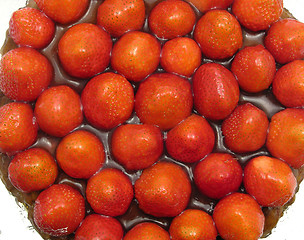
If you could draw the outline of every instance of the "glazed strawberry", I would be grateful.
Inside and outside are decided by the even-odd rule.
[[[276,66],[275,61],[273,57],[268,50],[267,50],[261,45],[246,47],[236,54],[231,66],[231,70],[235,75],[241,88],[245,91],[252,93],[256,93],[268,89],[272,82],[274,78],[276,71]]]
[[[166,146],[168,153],[175,159],[182,162],[188,163],[192,163],[197,161],[201,159],[212,151],[215,143],[215,136],[214,132],[212,128],[209,124],[203,117],[193,114],[187,118],[182,122],[176,126],[167,133]]]
[[[109,65],[110,59],[110,54],[112,47],[112,41],[109,34],[104,31],[104,30],[93,24],[87,23],[84,23],[75,25],[68,30],[62,37],[59,42],[58,47],[58,55],[63,68],[68,74],[74,77],[81,78],[89,78],[103,71]]]
[[[194,11],[189,4],[181,0],[166,0],[159,3],[154,7],[150,13],[148,20],[150,30],[158,37],[164,39],[172,39],[179,36],[183,36],[191,32],[196,21],[196,16]]]
[[[135,0],[131,1],[121,0],[104,0],[98,9],[97,20],[97,24],[104,28],[108,32],[114,37],[119,37],[125,33],[129,31],[136,30],[140,30],[143,26],[145,19],[145,4],[143,0]]]
[[[264,41],[265,46],[274,57],[277,62],[283,64],[290,62],[294,60],[303,59],[304,57],[304,24],[296,20],[292,19],[283,19],[273,24],[268,31]]]
[[[62,24],[66,24],[71,23],[76,21],[82,16],[83,16],[89,4],[89,0],[39,0],[35,0],[35,1],[40,9],[47,15],[55,21]]]
[[[248,29],[253,31],[257,31],[264,30],[268,29],[271,24],[277,21],[280,17],[283,11],[283,0],[253,0],[249,1],[245,0],[234,0],[232,7],[232,11],[233,13],[241,24]]]
[[[287,163],[294,168],[299,168],[304,165],[304,156],[303,152],[304,146],[304,109],[286,109],[282,111],[275,114],[271,119],[269,127],[269,132],[267,136],[266,146],[270,153],[275,157],[283,160]]]
[[[229,154],[225,153],[212,153],[200,162],[197,165],[194,170],[194,180],[196,185],[200,191],[202,193],[210,198],[215,199],[220,199],[232,192],[236,192],[239,188],[242,182],[243,171],[241,166],[238,162],[236,158]]]
[[[209,119],[214,120],[221,120],[227,117],[234,109],[236,107],[239,100],[239,87],[237,82],[234,76],[231,72],[221,65],[216,63],[208,63],[201,66],[196,72],[193,77],[192,82],[193,84],[194,102],[195,107],[199,113]]]
[[[135,97],[135,110],[137,115],[142,123],[153,124],[159,126],[163,130],[168,130],[172,128],[191,114],[193,103],[191,88],[190,83],[186,80],[173,74],[165,73],[161,73],[159,74],[153,74],[140,85]]]
[[[3,153],[13,154],[18,151],[22,151],[30,146],[36,141],[38,128],[34,117],[32,108],[29,104],[13,102],[5,105],[0,108],[0,151]]]
[[[57,177],[58,173],[57,165],[54,159],[50,153],[45,150],[41,148],[33,148],[17,154],[10,163],[8,170],[9,178],[12,184],[19,190],[23,192],[27,192],[38,191],[44,189],[48,187],[54,183]]]
[[[215,207],[213,215],[214,220],[218,231],[221,237],[226,240],[258,240],[262,234],[265,220],[263,213],[260,207],[254,199],[250,195],[241,193],[234,193],[219,201],[219,203]]]
[[[9,25],[9,33],[13,40],[17,45],[24,46],[29,46],[38,49],[46,47],[52,40],[55,32],[55,25],[52,20],[51,20],[39,10],[33,8],[25,7],[27,8],[20,9],[14,12],[10,20]]]
[[[117,169],[111,168],[102,170],[93,176],[89,179],[87,184],[86,193],[87,200],[95,212],[101,214],[109,216],[118,216],[124,214],[128,209],[133,198],[133,189],[132,184],[129,178],[124,173]]]
[[[91,214],[86,217],[77,230],[75,234],[75,240],[85,240],[83,239],[90,240],[96,239],[101,240],[109,240],[107,239],[116,240],[121,240],[123,237],[123,229],[119,221],[114,218],[110,217],[103,216],[95,214]]]
[[[179,74],[183,76],[190,77],[194,72],[201,64],[202,59],[201,52],[199,47],[193,39],[188,38],[184,37],[179,37],[181,38],[176,38],[166,42],[162,49],[161,59],[160,63],[166,72]]]
[[[166,231],[162,228],[156,224],[151,222],[145,222],[138,224],[134,227],[128,232],[127,233],[123,239],[124,240],[170,240],[170,237],[167,231]]]
[[[183,211],[188,204],[191,193],[191,187],[189,177],[179,165],[173,163],[161,161],[144,170],[141,176],[135,183],[135,196],[139,204],[139,207],[146,213],[156,217],[174,217]]]
[[[204,12],[205,12],[212,9],[226,9],[232,4],[233,0],[186,0],[195,6],[199,11]]]
[[[131,81],[138,82],[142,80],[156,70],[160,60],[161,45],[160,44],[155,37],[147,33],[137,31],[133,31],[127,33],[120,38],[116,43],[113,48],[111,59],[111,65],[113,69],[117,71]]]
[[[12,50],[6,53],[2,58],[0,64],[0,88],[3,93],[9,98],[13,100],[22,101],[33,101],[40,95],[42,91],[48,87],[53,78],[53,68],[51,64],[48,59],[37,51],[31,48],[25,47],[21,47]]]
[[[260,156],[250,160],[246,166],[244,170],[244,185],[247,192],[255,198],[258,203],[262,206],[273,207],[283,206],[294,196],[297,185],[297,181],[293,173],[288,165],[282,161],[278,159],[265,156]]]
[[[237,106],[230,116],[223,121],[222,126],[222,131],[224,138],[224,143],[231,151],[239,153],[243,153],[248,152],[255,151],[259,149],[265,144],[269,122],[266,114],[260,109],[249,103]]]
[[[105,161],[105,157],[104,148],[102,142],[93,134],[87,131],[82,130],[78,130],[64,137],[61,141],[57,147],[56,152],[56,158],[59,165],[64,172],[70,176],[74,178],[89,178],[99,170],[102,166]]]
[[[159,128],[155,126],[146,124],[139,125],[133,124],[127,124],[119,127],[115,130],[112,136],[111,141],[111,145],[112,153],[116,160],[121,164],[128,170],[137,170],[146,168],[150,166],[156,162],[159,158],[163,152],[163,139],[162,134]]]
[[[234,16],[225,10],[212,10],[203,15],[197,23],[195,29],[194,34],[194,38],[201,48],[203,54],[207,57],[213,59],[225,59],[230,57],[234,55],[238,49],[242,47],[243,40],[241,27],[239,23]]]
[[[285,65],[278,70],[276,74],[273,82],[272,89],[273,93],[280,103],[287,107],[304,107],[304,60],[296,60]]]
[[[111,129],[124,122],[131,116],[133,110],[134,104],[134,92],[131,84],[122,76],[118,74],[112,73],[104,73],[95,77],[89,81],[83,91],[81,96],[81,100],[83,105],[84,113],[88,121],[94,126],[98,128],[107,130]]]
[[[80,125],[83,119],[80,97],[74,90],[67,86],[62,85],[49,88],[42,93],[37,100],[34,112],[40,129],[50,135],[58,137],[62,137],[66,135],[75,128]]]
[[[215,224],[211,216],[203,211],[196,209],[189,209],[186,210],[178,216],[174,218],[170,226],[169,232],[172,240],[215,240],[218,234],[216,229]]]

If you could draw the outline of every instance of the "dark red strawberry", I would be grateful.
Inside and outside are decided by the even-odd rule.
[[[127,233],[123,239],[124,240],[170,240],[170,237],[167,231],[166,231],[162,228],[156,224],[151,222],[145,222],[138,224],[134,227],[128,232]]]
[[[212,9],[226,9],[232,4],[233,0],[187,0],[185,1],[189,2],[195,6],[199,11],[204,12],[205,12]]]

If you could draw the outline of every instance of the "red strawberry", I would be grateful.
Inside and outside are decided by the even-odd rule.
[[[150,166],[157,161],[163,152],[163,139],[161,131],[155,126],[146,124],[138,125],[132,124],[128,124],[119,127],[115,130],[112,136],[111,143],[111,147],[113,155],[118,162],[123,165],[126,169],[131,170],[137,170],[146,168]]]
[[[139,204],[139,207],[146,213],[156,217],[174,217],[183,211],[188,204],[191,193],[191,187],[189,177],[179,165],[172,163],[162,161],[164,162],[159,162],[143,171],[141,176],[135,183],[135,196]]]
[[[135,0],[131,1],[121,0],[104,0],[98,9],[97,20],[97,24],[101,26],[114,37],[119,37],[126,32],[133,30],[140,30],[143,26],[145,19],[145,4],[143,0]]]
[[[34,221],[38,228],[43,232],[53,236],[64,236],[74,232],[79,225],[83,219],[85,215],[85,201],[82,195],[76,190],[72,187],[64,184],[55,184],[50,187],[39,194],[39,195],[35,202],[34,211]]]
[[[212,128],[209,124],[203,117],[193,114],[187,118],[168,132],[166,142],[166,146],[168,153],[175,159],[187,163],[192,163],[198,161],[211,152],[214,146],[215,142],[215,136],[214,132]]]
[[[64,69],[68,74],[74,77],[81,78],[89,78],[101,72],[109,65],[110,59],[110,54],[112,47],[112,41],[109,34],[104,31],[104,30],[93,24],[87,23],[83,23],[75,25],[68,30],[62,37],[59,42],[58,47],[58,52],[59,58]]]
[[[190,83],[186,80],[173,74],[165,73],[161,73],[152,75],[142,83],[140,85],[135,97],[135,110],[140,120],[144,123],[157,125],[163,130],[168,130],[172,128],[191,114],[193,103],[193,101]]]
[[[283,11],[283,0],[253,0],[249,1],[245,0],[234,0],[232,7],[233,14],[234,14],[242,25],[250,30],[254,31],[267,30],[271,24],[277,21],[280,17]]]
[[[297,181],[293,173],[288,165],[282,161],[275,158],[265,156],[262,156],[251,159],[244,169],[244,185],[247,192],[254,197],[259,204],[263,206],[272,207],[276,207],[285,205],[290,199],[294,196],[297,185]]]
[[[101,214],[109,216],[118,216],[124,214],[128,209],[133,198],[133,189],[132,184],[129,178],[124,173],[117,169],[111,168],[101,170],[101,171],[89,179],[87,184],[86,193],[87,200],[95,212]]]
[[[214,220],[218,231],[221,237],[226,240],[258,240],[261,235],[262,235],[264,226],[265,218],[262,211],[260,207],[257,203],[251,196],[247,194],[238,193],[234,193],[219,201],[219,203],[215,207],[213,215]]]
[[[9,178],[11,182],[17,189],[21,191],[26,192],[38,191],[46,188],[53,184],[57,177],[58,172],[57,165],[54,159],[50,153],[45,150],[41,148],[33,148],[17,154],[11,162],[8,168]]]
[[[162,49],[161,59],[160,63],[164,70],[170,73],[174,73],[182,75],[188,77],[190,77],[194,72],[201,64],[202,59],[201,52],[199,47],[194,40],[184,37],[179,37],[181,38],[176,38],[166,42]]]
[[[23,103],[14,102],[5,105],[0,108],[0,152],[5,153],[13,154],[18,151],[24,150],[30,146],[36,141],[37,135],[37,130],[38,130],[35,118],[34,119],[33,111],[30,105]]]
[[[37,51],[31,48],[25,47],[19,47],[21,48],[14,49],[6,53],[2,58],[0,64],[0,89],[5,95],[11,99],[19,101],[34,101],[41,93],[44,89],[48,87],[53,78],[53,68],[51,64],[48,59]]]
[[[181,0],[166,0],[159,3],[154,7],[150,13],[148,20],[150,29],[152,33],[153,33],[158,37],[164,39],[172,39],[179,36],[183,36],[191,32],[196,21],[196,16],[194,11],[189,4]]]
[[[112,73],[104,73],[97,76],[90,80],[82,92],[81,98],[84,110],[84,113],[88,121],[94,126],[98,128],[107,130],[111,129],[124,122],[131,116],[133,110],[134,104],[134,92],[131,84],[122,76],[118,74]]]
[[[68,86],[63,85],[49,88],[42,93],[37,100],[35,107],[35,114],[39,127],[45,132],[53,136],[62,137],[66,135],[75,128],[80,125],[83,119],[81,104],[80,98],[78,94]]]
[[[283,160],[294,168],[299,168],[304,165],[304,109],[286,109],[282,111],[275,114],[271,119],[269,127],[269,132],[267,138],[266,144],[267,148],[271,154],[275,157]]]
[[[170,240],[170,237],[167,231],[166,231],[162,228],[156,224],[151,222],[144,222],[139,224],[138,224],[134,227],[127,233],[123,239],[124,240]]]
[[[199,11],[204,12],[205,12],[212,9],[226,9],[232,4],[233,0],[185,0],[187,1],[194,5]]]
[[[9,25],[9,31],[10,35],[16,44],[22,46],[28,46],[39,49],[45,47],[52,41],[55,31],[55,25],[52,20],[51,20],[40,11],[36,9],[27,7],[26,8],[20,9],[14,12],[10,20]]]
[[[218,234],[216,229],[215,224],[211,216],[203,211],[196,209],[189,209],[186,210],[178,216],[174,218],[170,226],[169,232],[172,240],[215,240]]]
[[[303,59],[304,57],[304,24],[296,20],[292,19],[283,19],[273,24],[268,31],[264,41],[265,46],[274,57],[277,62],[283,64],[290,62],[294,60]]]
[[[194,170],[194,177],[195,183],[201,193],[202,193],[210,198],[216,199],[220,199],[230,193],[238,190],[242,182],[243,171],[241,166],[238,162],[236,158],[229,154],[225,153],[212,153],[200,162],[197,165]]]
[[[62,24],[66,24],[71,23],[76,21],[82,16],[83,16],[89,4],[89,0],[50,0],[52,1],[46,0],[35,0],[35,1],[40,9],[47,15],[55,21]]]
[[[236,54],[231,66],[231,70],[235,75],[241,88],[246,91],[252,93],[256,93],[268,89],[272,82],[276,71],[276,66],[275,61],[272,55],[261,45],[246,47]]]
[[[230,116],[223,121],[222,126],[222,131],[224,138],[224,143],[231,151],[239,153],[243,153],[248,152],[255,151],[259,149],[265,144],[269,122],[266,114],[261,110],[250,103],[247,103],[242,105],[237,106]]]
[[[93,134],[87,131],[82,130],[78,130],[64,137],[59,144],[56,151],[56,158],[59,165],[65,173],[74,178],[89,178],[99,170],[102,166],[105,161],[105,157],[104,148],[102,142]]]
[[[75,240],[91,240],[95,239],[102,240],[121,240],[123,237],[123,229],[119,221],[114,218],[110,217],[107,217],[95,214],[90,214],[92,215],[87,216],[77,230],[75,234]]]
[[[113,69],[125,76],[128,80],[138,82],[142,80],[156,70],[160,60],[161,45],[160,44],[155,37],[147,33],[137,31],[133,31],[127,33],[120,38],[116,43],[113,48],[111,59],[111,64]]]
[[[237,106],[239,99],[239,87],[237,82],[235,78],[232,73],[220,64],[212,63],[208,63],[201,66],[196,72],[192,79],[193,85],[194,100],[194,104],[198,112],[207,118],[214,120],[221,120],[227,117],[233,110]]]
[[[194,38],[200,46],[203,54],[207,57],[213,59],[223,59],[228,58],[234,55],[238,49],[242,47],[243,40],[241,27],[235,17],[225,10],[212,10],[203,15],[197,23],[194,33]]]
[[[289,107],[304,107],[304,60],[296,60],[289,63],[280,68],[277,72],[273,81],[272,89],[275,96],[284,106]]]

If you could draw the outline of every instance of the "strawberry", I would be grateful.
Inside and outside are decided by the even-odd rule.
[[[283,64],[296,60],[303,59],[304,57],[304,24],[296,20],[292,19],[283,19],[273,24],[268,31],[266,36],[264,40],[264,45],[274,57],[277,62]]]
[[[212,9],[226,9],[232,4],[233,0],[185,0],[188,2],[192,4],[200,11],[204,13],[205,12]]]
[[[2,58],[0,64],[0,88],[3,93],[9,98],[13,100],[22,101],[33,101],[40,95],[42,91],[48,87],[53,78],[53,68],[51,64],[48,59],[37,51],[31,48],[25,47],[19,47],[21,48],[14,49],[6,53]]]
[[[280,17],[283,11],[283,0],[253,0],[249,1],[245,0],[234,0],[232,7],[232,11],[233,13],[241,24],[248,29],[253,31],[257,31],[264,30],[268,29],[271,24],[277,21]]]
[[[75,234],[75,240],[85,240],[83,239],[90,240],[96,239],[101,240],[121,240],[123,237],[123,229],[119,221],[114,218],[110,217],[103,216],[95,214],[91,214],[86,217],[77,230]]]
[[[89,5],[89,0],[39,0],[35,0],[36,3],[41,10],[48,16],[55,21],[62,24],[67,24],[72,23],[76,21],[81,17],[83,16]]]
[[[160,63],[166,72],[179,74],[183,76],[190,77],[194,72],[201,64],[202,58],[200,49],[196,42],[192,39],[184,37],[179,37],[166,42],[162,48],[161,59]]]
[[[50,135],[58,137],[62,137],[66,135],[75,128],[80,125],[83,119],[80,97],[76,92],[69,87],[64,85],[49,88],[42,93],[37,100],[34,111],[39,127],[45,132]]]
[[[124,122],[131,116],[133,110],[134,104],[134,92],[131,84],[121,75],[109,72],[101,74],[95,77],[89,81],[82,92],[81,99],[83,105],[84,113],[88,121],[94,126],[98,128],[107,130],[111,129]]]
[[[214,210],[213,217],[218,231],[221,237],[226,240],[257,240],[262,236],[265,219],[262,211],[260,207],[257,203],[250,195],[241,193],[234,193],[219,201]]]
[[[304,60],[296,60],[289,63],[280,68],[277,72],[273,81],[272,89],[275,96],[284,106],[289,107],[304,107]]]
[[[214,221],[210,215],[201,210],[195,209],[186,210],[178,216],[174,218],[170,226],[169,232],[172,240],[215,240],[218,234],[215,225]]]
[[[194,38],[201,48],[203,54],[208,58],[219,60],[228,58],[234,55],[238,49],[242,47],[243,40],[241,27],[239,23],[234,16],[225,10],[212,10],[203,15],[197,23],[194,32]]]
[[[233,110],[237,106],[239,99],[239,87],[237,82],[234,76],[231,72],[221,65],[216,63],[208,63],[201,66],[196,72],[193,77],[192,81],[193,85],[194,101],[194,105],[198,112],[207,118],[213,120],[221,120],[227,117]]]
[[[25,7],[27,8],[20,9],[14,12],[10,20],[9,25],[9,33],[13,40],[17,45],[24,46],[29,46],[38,49],[46,47],[52,40],[55,32],[55,25],[52,20],[51,20],[39,10],[33,8]]]
[[[236,54],[231,66],[231,70],[235,75],[241,88],[245,91],[252,93],[256,93],[268,89],[272,82],[274,78],[276,71],[276,66],[275,61],[273,57],[268,50],[267,50],[261,45],[246,47]]]
[[[193,103],[193,101],[190,83],[186,80],[173,74],[165,73],[161,73],[159,74],[153,74],[140,85],[135,97],[135,110],[139,118],[142,123],[153,124],[159,126],[163,130],[168,130],[172,128],[191,114]]]
[[[215,143],[215,136],[214,132],[212,128],[209,124],[203,117],[193,114],[187,118],[168,132],[166,142],[166,147],[169,154],[175,159],[182,162],[188,163],[192,163],[197,161],[201,159],[212,151]]]
[[[119,127],[114,131],[111,140],[111,147],[113,155],[118,162],[123,165],[126,169],[131,170],[137,170],[146,168],[150,166],[156,162],[159,158],[163,152],[163,139],[162,134],[159,128],[155,126],[146,124],[139,125],[133,124],[127,124]]]
[[[5,105],[0,108],[0,151],[3,153],[13,154],[18,151],[22,151],[30,146],[36,141],[38,128],[37,127],[36,120],[34,117],[32,108],[29,104],[13,102]]]
[[[137,31],[133,31],[127,33],[120,38],[116,43],[113,48],[111,59],[111,65],[113,69],[124,75],[127,79],[131,81],[138,82],[142,80],[156,70],[158,66],[160,59],[161,46],[155,37],[147,33]]]
[[[249,161],[244,170],[244,185],[247,192],[255,198],[258,203],[262,206],[273,207],[283,206],[294,196],[297,185],[297,181],[293,173],[288,165],[282,161],[275,158],[264,156],[260,156],[254,158]]]
[[[265,144],[269,122],[266,114],[261,110],[250,103],[247,103],[242,105],[237,106],[230,116],[223,121],[222,126],[222,131],[224,138],[224,143],[231,151],[239,153],[243,153],[248,152],[255,151],[259,149]]]
[[[167,39],[172,39],[179,36],[183,36],[191,32],[196,21],[196,16],[194,11],[189,4],[181,0],[167,0],[160,2],[154,7],[150,13],[148,20],[150,31],[155,34],[158,38]]]
[[[101,214],[109,216],[118,216],[124,214],[128,209],[133,198],[133,189],[132,184],[129,178],[124,173],[117,169],[112,168],[108,168],[100,171],[89,179],[87,184],[86,193],[87,200],[95,212]]]
[[[140,30],[143,26],[145,19],[145,4],[143,0],[135,0],[131,1],[121,0],[104,0],[98,9],[97,18],[97,24],[104,28],[108,32],[114,37],[119,37],[125,33],[129,31],[136,30]]]
[[[78,130],[64,137],[61,141],[57,147],[56,152],[56,158],[59,165],[64,172],[70,176],[74,178],[90,178],[94,174],[101,168],[105,161],[105,157],[104,148],[102,142],[93,134],[87,131],[82,130]]]
[[[230,193],[238,190],[242,182],[243,171],[241,166],[238,162],[236,158],[229,154],[225,153],[212,153],[196,165],[194,172],[194,181],[200,192],[212,199],[220,199]]]
[[[170,240],[170,237],[167,231],[166,231],[162,228],[156,224],[151,222],[143,222],[139,224],[138,224],[134,227],[128,232],[127,233],[123,239],[124,240]]]
[[[266,146],[270,153],[275,157],[283,160],[287,163],[294,168],[299,168],[304,165],[304,151],[303,153],[304,145],[304,109],[286,109],[275,114],[271,119],[269,127],[269,131],[267,137]]]
[[[77,190],[70,186],[65,184],[55,184],[50,187],[39,194],[39,195],[35,202],[34,209],[34,221],[38,228],[43,232],[53,236],[64,236],[69,234],[73,232],[79,225],[83,219],[85,215],[85,201],[83,197]]]
[[[33,148],[17,154],[10,163],[8,169],[9,178],[12,184],[19,190],[23,192],[27,192],[38,191],[44,189],[48,187],[54,183],[57,177],[58,173],[57,165],[54,159],[50,153],[45,150],[41,148]]]
[[[103,71],[109,65],[110,59],[110,54],[112,47],[112,41],[109,34],[104,31],[104,30],[93,24],[87,23],[83,23],[75,25],[68,30],[62,37],[59,42],[58,47],[58,55],[62,65],[63,69],[71,76],[84,79],[92,77],[97,74]]]
[[[183,211],[188,204],[191,193],[191,187],[189,177],[179,165],[173,163],[161,161],[143,171],[141,176],[135,183],[135,196],[139,204],[139,207],[146,213],[156,217],[174,217]]]

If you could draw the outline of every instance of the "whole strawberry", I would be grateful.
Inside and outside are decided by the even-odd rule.
[[[39,195],[35,202],[34,209],[34,221],[37,227],[43,232],[48,234],[52,236],[64,236],[70,234],[75,231],[85,216],[85,201],[83,197],[77,190],[70,186],[65,184],[55,184],[50,187],[39,194]]]
[[[199,11],[203,12],[203,13],[212,9],[226,9],[232,4],[233,0],[185,0],[188,2],[194,5]]]
[[[167,231],[166,231],[162,228],[156,224],[151,222],[143,222],[139,224],[138,224],[134,227],[128,232],[127,233],[123,239],[124,240],[170,240],[170,237]]]

